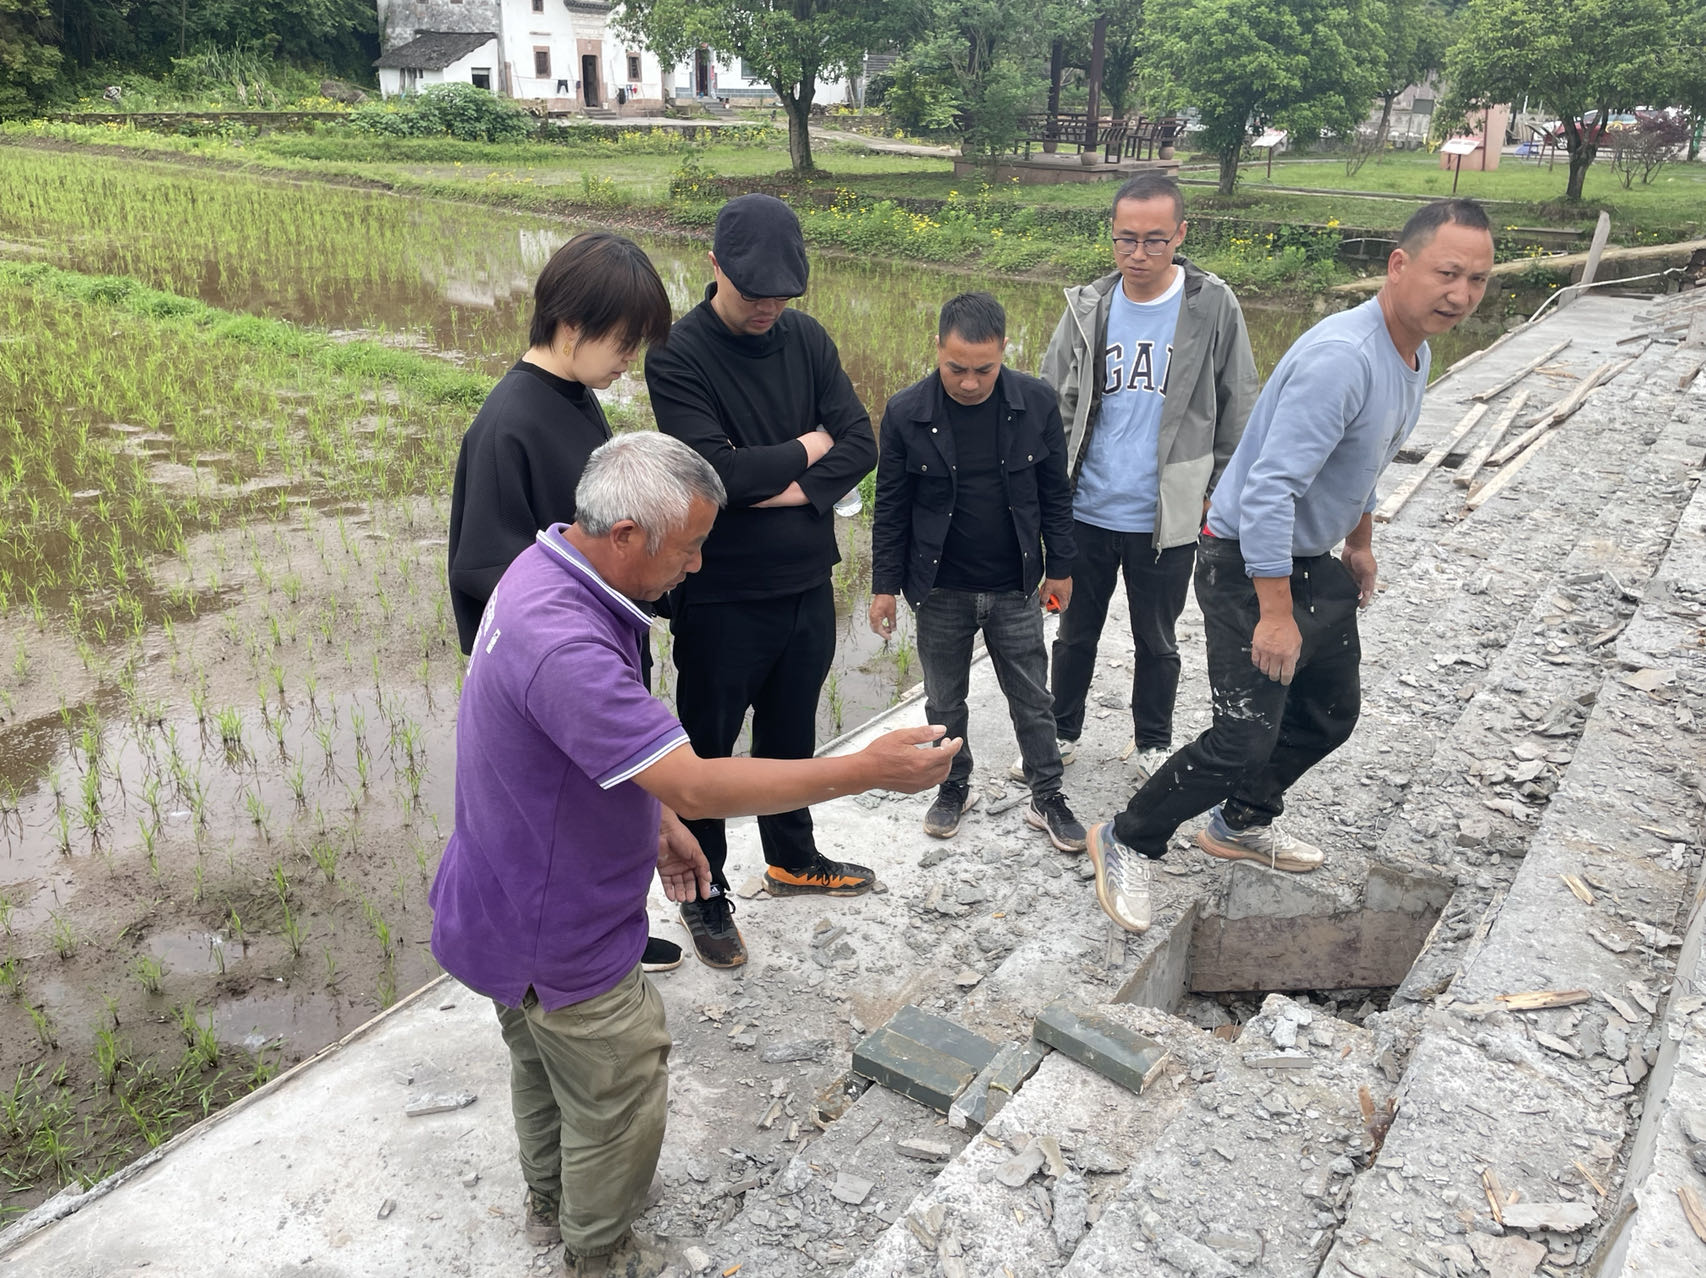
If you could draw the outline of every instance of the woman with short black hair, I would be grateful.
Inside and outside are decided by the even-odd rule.
[[[612,435],[594,391],[608,387],[627,370],[643,345],[663,345],[672,322],[668,295],[652,263],[634,241],[606,231],[588,231],[575,236],[555,252],[538,277],[527,351],[491,391],[463,440],[456,467],[449,527],[449,586],[460,646],[468,654],[489,596],[515,556],[532,543],[539,529],[575,520],[575,491],[588,455]]]

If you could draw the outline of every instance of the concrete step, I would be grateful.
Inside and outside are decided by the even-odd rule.
[[[1258,1264],[1260,1273],[1313,1275],[1353,1164],[1371,1145],[1362,1123],[1358,1088],[1368,1087],[1377,1106],[1390,1087],[1376,1072],[1374,1036],[1274,995],[1233,1043],[1152,1008],[1116,1004],[1097,1011],[1162,1044],[1167,1054],[1161,1071],[1140,1097],[1056,1053],[1047,1058],[1029,1083],[849,1271],[850,1278],[891,1278],[918,1273],[1099,1276],[1114,1273],[1230,1273],[1234,1264]],[[1299,1215],[1310,1227],[1295,1232],[1288,1222]]]
[[[1052,1053],[990,1124],[910,1202],[905,1213],[848,1271],[849,1278],[891,1278],[919,1272],[976,1275],[1010,1274],[1022,1278],[1054,1272],[1069,1258],[1091,1216],[1172,1119],[1185,1110],[1186,1094],[1170,1086],[1158,1087],[1142,1098],[1059,1053]],[[1035,1137],[1054,1142],[1049,1154],[1059,1153],[1054,1176],[1044,1163],[1020,1178],[1017,1167],[1003,1181],[1001,1172]],[[1142,1033],[1170,1018],[1125,1007],[1111,1010]]]
[[[1706,767],[1706,742],[1694,728],[1706,706],[1677,663],[1685,658],[1698,670],[1699,599],[1679,599],[1679,582],[1699,583],[1705,499],[1695,495],[1662,567],[1617,651],[1626,664],[1675,670],[1676,694],[1630,686],[1627,670],[1605,677],[1575,753],[1498,911],[1451,987],[1416,1017],[1420,1034],[1401,1090],[1399,1114],[1378,1161],[1382,1174],[1358,1178],[1350,1216],[1328,1261],[1355,1275],[1455,1274],[1543,1260],[1555,1267],[1597,1263],[1609,1228],[1613,1245],[1600,1272],[1657,1273],[1655,1234],[1679,1249],[1696,1244],[1660,1217],[1637,1251],[1617,1199],[1637,1124],[1657,1101],[1663,1114],[1646,1122],[1634,1147],[1644,1158],[1648,1179],[1622,1188],[1639,1201],[1679,1174],[1685,1138],[1667,1095],[1649,1099],[1643,1084],[1670,1089],[1686,1071],[1706,1068],[1692,1024],[1698,992],[1677,993],[1669,1015],[1683,1037],[1673,1043],[1653,1014],[1677,979],[1675,954],[1697,900],[1700,868],[1701,770]],[[1546,1010],[1520,1011],[1502,996],[1533,990],[1578,990],[1582,1000]],[[1674,1272],[1699,1272],[1699,1255],[1682,1250]],[[1674,1067],[1662,1078],[1654,1073],[1662,1048]]]

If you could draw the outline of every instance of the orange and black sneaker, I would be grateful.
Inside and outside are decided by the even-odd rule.
[[[853,896],[869,892],[877,880],[872,869],[855,864],[830,860],[815,852],[812,860],[799,869],[768,866],[763,880],[770,895],[822,894],[834,896]]]

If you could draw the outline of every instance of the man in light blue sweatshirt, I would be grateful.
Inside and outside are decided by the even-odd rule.
[[[1322,851],[1278,828],[1285,792],[1300,776],[1348,739],[1360,711],[1358,609],[1372,602],[1377,584],[1371,522],[1378,479],[1415,426],[1429,372],[1428,337],[1445,332],[1473,312],[1485,291],[1494,257],[1488,217],[1472,200],[1431,203],[1411,217],[1388,261],[1388,277],[1376,299],[1323,320],[1292,345],[1263,390],[1214,494],[1198,549],[1194,583],[1204,619],[1213,707],[1212,727],[1157,768],[1119,816],[1087,832],[1099,900],[1113,921],[1136,933],[1150,926],[1150,868],[1180,824],[1212,807],[1214,814],[1195,842],[1210,855],[1304,873],[1322,865]]]

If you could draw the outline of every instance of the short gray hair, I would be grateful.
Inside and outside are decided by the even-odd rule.
[[[722,508],[727,502],[725,486],[709,463],[693,449],[673,437],[654,431],[635,431],[615,436],[590,454],[576,490],[576,523],[589,535],[602,538],[619,522],[629,519],[646,531],[647,553],[655,553],[664,536],[686,525],[691,502],[697,497]]]

